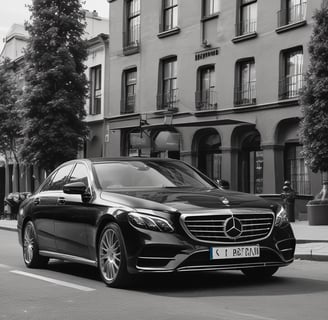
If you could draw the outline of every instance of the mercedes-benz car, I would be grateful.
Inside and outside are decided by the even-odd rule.
[[[108,286],[117,287],[129,285],[131,275],[138,273],[202,271],[229,270],[234,269],[241,270],[246,276],[260,278],[272,276],[278,269],[291,263],[294,257],[295,239],[284,208],[280,205],[249,194],[225,190],[206,176],[185,162],[171,159],[147,158],[125,158],[103,159],[80,159],[66,162],[53,171],[33,195],[22,203],[18,217],[18,229],[19,241],[23,249],[23,258],[27,268],[43,267],[52,258],[82,263],[97,267],[103,280]]]

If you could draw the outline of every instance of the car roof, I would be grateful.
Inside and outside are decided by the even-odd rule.
[[[108,157],[104,158],[95,158],[77,159],[78,160],[84,160],[89,161],[93,163],[100,163],[114,161],[153,161],[160,162],[177,161],[179,161],[175,159],[165,158],[144,157],[143,157]]]

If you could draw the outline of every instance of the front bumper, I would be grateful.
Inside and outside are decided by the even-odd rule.
[[[243,246],[243,244],[209,244],[199,243],[182,233],[164,233],[141,230],[134,230],[134,235],[127,238],[127,251],[128,271],[132,273],[149,272],[168,272],[226,270],[240,269],[256,267],[277,266],[285,266],[289,264],[293,261],[296,242],[291,227],[288,225],[283,228],[274,228],[268,237],[260,241],[244,244],[247,245],[259,245],[260,249],[260,257],[221,259],[210,260],[210,247],[226,247]]]

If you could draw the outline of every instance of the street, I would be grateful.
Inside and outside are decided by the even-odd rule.
[[[306,319],[322,320],[327,319],[328,305],[328,281],[327,262],[318,262],[298,260],[288,267],[281,269],[272,280],[260,283],[255,283],[245,278],[240,271],[207,273],[193,273],[173,275],[155,275],[139,277],[130,289],[125,290],[108,288],[101,281],[96,268],[69,263],[54,261],[45,269],[27,269],[24,264],[16,232],[0,230],[0,319],[34,319],[125,319],[158,320],[162,319],[233,320],[279,320]]]

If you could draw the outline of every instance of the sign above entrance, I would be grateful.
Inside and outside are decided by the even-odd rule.
[[[196,61],[205,59],[209,57],[219,55],[220,51],[220,49],[218,46],[217,48],[213,48],[201,51],[196,52],[195,55],[195,59]]]

